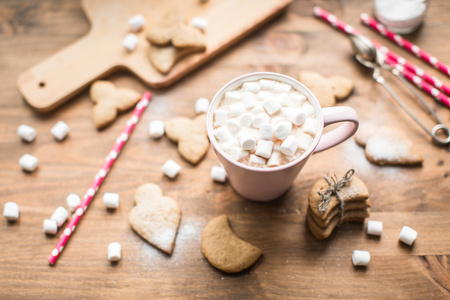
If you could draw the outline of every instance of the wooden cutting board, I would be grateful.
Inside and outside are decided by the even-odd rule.
[[[97,0],[82,0],[82,6],[91,24],[91,28],[88,34],[49,58],[21,74],[18,79],[18,88],[27,102],[38,111],[48,111],[63,103],[84,89],[93,81],[101,78],[119,69],[128,69],[152,88],[166,87],[230,46],[284,10],[291,0],[210,0],[204,3],[199,0]],[[187,23],[195,16],[207,19],[209,24],[205,32],[207,47],[205,52],[191,55],[178,62],[169,74],[163,75],[153,68],[146,55],[148,44],[145,38],[145,29],[138,33],[139,43],[135,51],[128,53],[121,43],[126,34],[130,32],[128,18],[141,13],[146,19],[148,28],[160,22],[166,13],[178,7],[185,12]]]

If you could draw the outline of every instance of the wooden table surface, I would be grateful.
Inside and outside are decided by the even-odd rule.
[[[90,27],[77,1],[1,0],[0,9],[0,205],[12,200],[20,206],[20,219],[15,223],[0,222],[0,299],[28,298],[63,299],[86,298],[156,299],[163,298],[284,299],[315,298],[355,298],[448,299],[450,295],[450,169],[449,148],[433,145],[428,137],[370,77],[370,71],[357,64],[352,55],[349,40],[341,33],[312,16],[312,7],[318,4],[449,84],[450,79],[360,24],[359,13],[372,13],[372,1],[293,1],[287,12],[215,59],[167,89],[152,91],[153,99],[55,266],[48,266],[47,259],[59,236],[46,236],[42,231],[42,221],[50,216],[57,206],[64,205],[68,193],[83,194],[131,113],[123,113],[113,125],[102,131],[95,130],[91,117],[92,103],[86,90],[55,111],[45,114],[36,113],[26,105],[15,85],[19,74],[86,34]],[[340,105],[352,106],[358,113],[361,123],[371,121],[395,126],[405,131],[425,158],[422,167],[381,167],[369,163],[353,138],[332,149],[313,156],[288,192],[282,198],[266,203],[248,201],[237,195],[229,184],[214,183],[209,176],[210,168],[219,163],[211,148],[200,164],[194,167],[180,157],[174,144],[165,137],[152,141],[147,134],[148,123],[155,119],[166,120],[176,116],[194,117],[194,101],[201,96],[212,98],[219,88],[234,77],[253,71],[273,71],[296,77],[300,70],[314,70],[327,76],[342,75],[355,79],[354,95]],[[352,167],[369,188],[372,206],[370,219],[383,221],[384,229],[381,239],[366,236],[363,224],[345,224],[324,241],[316,241],[305,224],[308,191],[327,172],[344,172]],[[133,206],[133,194],[138,186],[148,181],[160,185],[167,196],[174,198],[181,205],[182,217],[173,254],[165,255],[135,234],[128,224],[128,214]],[[208,221],[221,214],[228,214],[232,228],[238,236],[262,249],[264,255],[253,267],[238,274],[230,275],[214,269],[203,256],[200,245],[202,230]],[[408,38],[446,63],[450,65],[450,1],[432,0],[424,26]],[[130,87],[142,92],[148,88],[127,72],[118,72],[106,78],[123,87]],[[21,171],[17,161],[25,152],[37,156],[40,162],[38,170],[30,175]],[[181,174],[173,181],[161,175],[160,167],[168,158],[182,164]],[[354,249],[370,251],[372,259],[368,268],[354,268],[350,260]],[[399,243],[397,237],[404,224],[418,231],[418,237],[412,248]],[[62,142],[56,142],[50,133],[51,127],[61,119],[71,127],[70,135]],[[15,131],[23,122],[37,128],[37,139],[31,143],[22,142]],[[113,266],[106,260],[107,244],[118,241],[122,246],[122,260]],[[114,212],[107,212],[100,197],[105,192],[120,193],[120,207]],[[445,122],[450,125],[450,111],[426,95],[427,100]],[[431,127],[432,123],[404,91],[397,87],[398,92]]]

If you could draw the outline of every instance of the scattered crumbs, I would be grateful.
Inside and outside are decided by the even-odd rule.
[[[338,267],[340,267],[340,264],[337,264]]]
[[[288,260],[286,260],[286,263],[288,263]]]
[[[268,274],[267,270],[265,273],[266,274]]]
[[[440,160],[440,162],[439,160],[437,165],[439,166],[443,166],[444,164],[444,160]]]

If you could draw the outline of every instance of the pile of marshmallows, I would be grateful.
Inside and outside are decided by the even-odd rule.
[[[407,226],[403,226],[398,237],[399,240],[405,244],[412,246],[414,242],[417,237],[417,232],[411,228]],[[360,250],[354,250],[352,257],[352,262],[354,266],[368,266],[371,258],[369,252]],[[367,224],[366,234],[377,236],[381,236],[383,229],[383,224],[381,221],[369,220]]]
[[[256,167],[275,167],[291,161],[301,155],[312,143],[317,131],[318,125],[314,108],[304,95],[293,89],[291,85],[273,80],[262,79],[258,81],[246,82],[236,90],[226,92],[218,107],[214,112],[214,135],[223,150],[235,160]]]

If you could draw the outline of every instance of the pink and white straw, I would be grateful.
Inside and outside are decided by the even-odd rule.
[[[383,25],[378,22],[367,14],[363,12],[360,16],[361,22],[377,32],[383,36],[384,36],[415,55],[431,65],[442,72],[448,76],[450,76],[450,67],[446,65],[440,61],[435,57],[425,51],[418,46],[410,42],[406,39],[399,35],[394,33],[389,30]]]
[[[450,98],[429,85],[423,85],[427,82],[445,92],[448,91],[450,94],[450,88],[446,86],[439,80],[426,73],[424,70],[419,68],[408,62],[405,58],[401,57],[390,50],[386,47],[373,40],[371,40],[376,48],[386,55],[386,62],[393,67],[396,67],[407,79],[446,106],[450,108]],[[334,15],[315,5],[314,10],[315,16],[320,18],[341,31],[347,34],[363,35],[352,26],[339,19]],[[408,75],[412,75],[412,77],[405,74],[405,69],[409,70]],[[417,77],[424,79],[420,80],[420,84],[416,83],[418,82]],[[403,67],[399,67],[400,64]]]
[[[87,191],[84,195],[81,204],[76,209],[59,239],[55,247],[48,258],[48,262],[52,265],[54,264],[63,250],[70,237],[73,233],[82,216],[87,209],[89,205],[112,166],[113,164],[137,123],[143,112],[146,108],[151,98],[150,92],[145,92],[136,106],[130,118],[127,122],[125,127],[115,142],[112,148],[108,154],[104,162]]]

